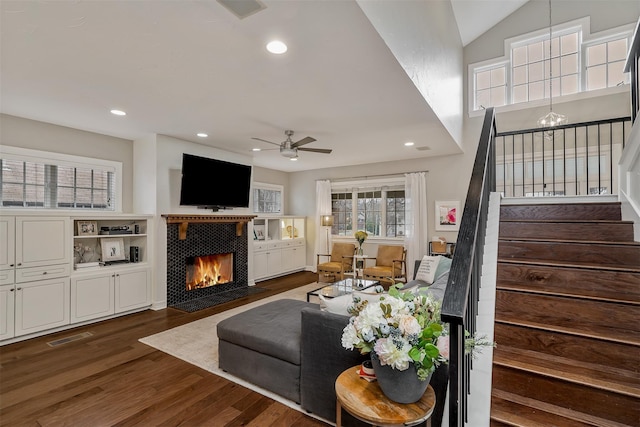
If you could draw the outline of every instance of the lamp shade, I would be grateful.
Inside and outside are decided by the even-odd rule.
[[[334,218],[333,215],[325,215],[321,216],[321,225],[324,226],[332,226],[334,222]]]

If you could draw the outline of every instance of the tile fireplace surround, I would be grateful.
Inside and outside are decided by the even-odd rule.
[[[248,249],[247,224],[254,216],[237,216],[195,215],[184,216],[174,215],[163,215],[167,222],[167,306],[191,311],[213,305],[210,301],[230,300],[246,295],[248,290]],[[190,257],[224,253],[234,253],[234,281],[204,288],[195,289],[188,291],[186,285],[186,258]]]

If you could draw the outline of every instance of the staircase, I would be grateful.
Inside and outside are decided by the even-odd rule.
[[[640,243],[633,241],[633,223],[621,220],[620,203],[586,203],[575,204],[501,205],[498,257],[494,339],[498,345],[493,354],[491,413],[491,426],[633,426],[640,427]]]

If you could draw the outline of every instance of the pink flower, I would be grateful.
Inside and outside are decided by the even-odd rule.
[[[451,208],[447,213],[447,222],[450,224],[455,224],[456,222],[456,208]]]
[[[436,345],[439,350],[441,356],[447,359],[449,359],[449,336],[440,336],[437,341]]]

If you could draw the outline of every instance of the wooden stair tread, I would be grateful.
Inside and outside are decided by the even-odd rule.
[[[530,223],[536,223],[561,224],[565,223],[572,224],[628,224],[634,225],[634,221],[624,220],[600,219],[541,219],[535,218],[531,219],[517,218],[510,219],[508,218],[506,219],[500,219],[500,222]]]
[[[562,243],[575,244],[592,245],[594,244],[608,246],[612,248],[616,246],[625,247],[640,247],[640,242],[630,241],[621,241],[599,240],[562,239],[546,238],[526,237],[499,237],[499,241],[510,242],[528,242],[551,243]]]
[[[574,359],[568,359],[561,357],[503,346],[499,346],[493,353],[494,363],[565,381],[581,384],[615,393],[623,394],[640,399],[640,374],[636,372],[618,370],[613,367],[582,363]]]
[[[589,338],[600,339],[604,341],[610,341],[624,344],[635,345],[640,345],[640,337],[631,337],[627,334],[615,336],[606,333],[610,330],[602,331],[595,331],[591,329],[577,329],[573,327],[569,327],[558,325],[550,325],[546,323],[542,323],[527,321],[523,321],[515,319],[496,319],[495,323],[501,323],[547,330],[551,332],[556,332],[576,335]]]
[[[515,394],[499,390],[492,391],[491,418],[512,426],[541,427],[557,426],[568,427],[598,426],[619,427],[629,427],[622,424],[574,411],[544,402],[539,401],[522,397]]]
[[[498,281],[495,288],[502,290],[509,290],[547,295],[556,295],[564,297],[574,297],[587,300],[621,303],[635,305],[640,305],[640,300],[636,299],[629,299],[624,297],[624,295],[613,295],[609,296],[597,295],[586,295],[583,293],[571,292],[571,289],[561,289],[549,290],[533,289],[519,282]]]
[[[589,262],[580,262],[576,261],[570,262],[565,261],[543,260],[535,260],[520,258],[502,258],[498,257],[498,262],[516,264],[538,265],[543,266],[552,266],[572,268],[581,268],[599,270],[616,271],[634,273],[640,273],[640,267],[635,267],[619,265],[614,266],[610,265],[599,265]]]

